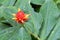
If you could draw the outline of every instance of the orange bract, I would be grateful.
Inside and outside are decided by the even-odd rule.
[[[18,12],[15,14],[13,14],[14,18],[13,19],[17,21],[19,23],[23,23],[28,20],[28,16],[31,14],[26,14],[22,11],[19,9],[18,8]]]

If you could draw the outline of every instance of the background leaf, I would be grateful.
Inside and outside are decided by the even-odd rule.
[[[13,6],[16,0],[4,0],[2,3],[3,6]]]
[[[19,28],[17,27],[17,28],[16,27],[11,27],[11,28],[6,29],[0,32],[1,35],[0,35],[0,40],[31,40],[31,38],[30,35],[25,31],[25,29],[21,27],[21,28]],[[18,29],[17,28],[18,28]]]
[[[50,36],[48,39],[49,40],[60,40],[60,18],[57,23]]]
[[[46,1],[44,0],[31,0],[31,3],[39,5],[41,5]]]
[[[34,11],[30,4],[30,0],[25,0],[27,1],[23,0],[18,0],[15,5],[18,9],[19,8],[25,12],[29,13],[30,12]]]
[[[60,14],[58,9],[55,3],[51,0],[50,1],[46,1],[42,6],[40,10],[41,13],[43,18],[43,26],[40,36],[43,40],[45,40],[45,39],[49,34],[52,29],[56,23],[60,16],[59,17]]]

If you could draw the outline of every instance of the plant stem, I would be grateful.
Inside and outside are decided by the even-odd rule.
[[[28,33],[32,35],[39,40],[41,40],[38,36],[30,31],[29,30],[30,28],[27,29],[23,24],[24,28],[28,31]]]
[[[39,40],[41,39],[37,36],[38,35],[31,33],[33,32],[27,31],[30,32],[28,33],[32,35]]]

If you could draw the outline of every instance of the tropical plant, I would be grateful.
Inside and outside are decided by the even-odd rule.
[[[0,40],[60,40],[60,0],[0,0]],[[18,19],[16,20],[14,20],[14,18],[13,14],[14,14],[16,18],[16,15]],[[22,12],[19,12],[18,14],[18,8],[20,8],[19,11],[21,9]],[[26,17],[28,18],[23,18],[27,15],[30,14],[32,14]],[[21,15],[19,15],[19,13],[24,13]]]

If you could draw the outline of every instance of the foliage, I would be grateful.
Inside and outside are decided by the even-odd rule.
[[[0,40],[60,40],[60,0],[0,0]],[[31,14],[31,16],[29,16],[29,20],[23,24],[18,23],[12,19],[14,17],[11,15],[15,13],[16,14],[18,10],[19,7],[22,11],[23,11],[28,14]]]

